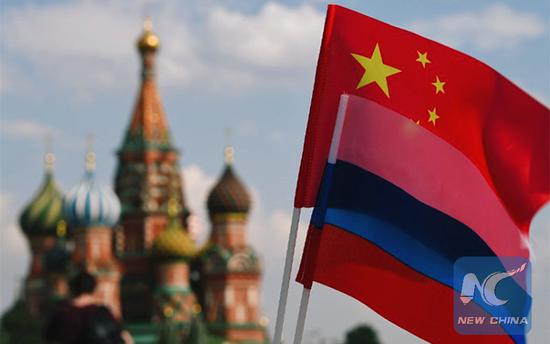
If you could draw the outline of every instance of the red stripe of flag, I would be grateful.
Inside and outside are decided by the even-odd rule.
[[[461,335],[454,329],[453,306],[453,290],[448,287],[412,269],[368,241],[359,239],[353,234],[330,225],[325,225],[322,230],[310,227],[306,252],[313,261],[306,262],[307,258],[302,261],[298,278],[307,288],[313,280],[349,295],[368,306],[385,318],[430,343],[469,343],[473,344],[492,343],[515,343],[504,331],[501,335]],[[312,265],[313,269],[308,271],[304,265]]]

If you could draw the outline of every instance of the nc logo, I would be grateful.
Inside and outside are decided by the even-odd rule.
[[[474,273],[469,273],[464,276],[461,292],[460,299],[464,305],[468,304],[473,299],[475,290],[476,289],[478,290],[484,302],[489,305],[494,306],[501,306],[507,303],[510,300],[505,300],[499,299],[496,295],[496,288],[499,282],[506,278],[513,276],[525,270],[527,263],[523,263],[519,268],[504,272],[495,272],[489,275],[480,283],[478,279]]]

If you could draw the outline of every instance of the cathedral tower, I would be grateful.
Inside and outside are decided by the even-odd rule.
[[[118,221],[120,213],[120,203],[117,197],[110,188],[96,181],[95,174],[95,153],[89,151],[86,155],[86,171],[83,180],[68,192],[64,201],[64,212],[74,243],[74,250],[72,256],[72,261],[77,267],[85,269],[96,277],[97,283],[95,295],[99,301],[109,307],[115,316],[120,317],[120,268],[116,259],[113,254],[113,227]]]
[[[54,247],[45,253],[43,260],[45,275],[46,286],[45,288],[47,296],[48,306],[52,306],[59,302],[66,300],[69,296],[68,278],[70,263],[70,252],[67,247],[66,237],[67,227],[65,221],[59,221],[57,226],[56,235],[57,233],[56,243]]]
[[[155,61],[160,42],[158,37],[153,33],[151,21],[147,20],[144,25],[144,31],[136,43],[142,61],[141,85],[128,128],[121,147],[118,151],[118,167],[116,173],[115,190],[121,201],[122,206],[121,221],[121,229],[117,236],[117,253],[123,265],[125,276],[122,284],[123,292],[123,312],[126,320],[149,321],[151,316],[152,302],[151,294],[154,281],[150,278],[151,268],[148,258],[153,242],[168,223],[167,206],[169,199],[175,199],[179,207],[185,210],[181,178],[177,151],[172,144],[168,126],[155,81]],[[185,221],[185,211],[180,215]]]
[[[233,166],[233,147],[227,147],[225,151],[225,166],[222,176],[209,194],[207,204],[212,226],[210,237],[210,245],[201,258],[204,288],[205,318],[210,332],[223,337],[230,341],[253,343],[263,343],[265,339],[265,329],[260,323],[260,289],[261,269],[259,258],[253,248],[248,245],[246,234],[246,223],[251,204],[250,196],[246,188],[235,173]]]
[[[168,226],[155,240],[153,245],[152,256],[153,261],[156,266],[156,286],[154,294],[154,304],[153,321],[158,322],[171,322],[177,327],[181,336],[186,336],[192,321],[193,315],[199,311],[200,307],[190,286],[190,271],[189,262],[195,257],[196,251],[195,244],[183,228],[177,216],[180,212],[174,199],[169,202],[169,214],[170,218]]]
[[[62,222],[62,195],[57,186],[53,174],[53,165],[56,157],[51,153],[45,154],[45,174],[43,183],[36,195],[25,208],[20,217],[20,225],[29,242],[31,250],[31,264],[30,269],[25,281],[24,290],[25,299],[30,311],[33,315],[39,314],[42,303],[44,301],[45,279],[43,263],[45,253],[54,247],[56,240],[56,230],[60,222]]]

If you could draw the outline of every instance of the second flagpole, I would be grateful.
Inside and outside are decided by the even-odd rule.
[[[340,97],[339,105],[331,142],[329,153],[327,160],[328,164],[336,164],[339,145],[348,105],[349,99],[349,95],[343,93]],[[305,288],[304,286],[302,293],[298,317],[293,344],[301,344],[304,330],[311,289]]]
[[[279,300],[277,316],[274,335],[273,344],[280,344],[282,339],[282,334],[286,309],[290,279],[290,275],[292,270],[293,260],[300,217],[301,208],[294,208],[292,216],[291,225],[288,241],[284,268]]]

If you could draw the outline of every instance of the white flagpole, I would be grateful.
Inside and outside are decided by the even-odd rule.
[[[339,145],[349,99],[349,95],[343,93],[340,97],[338,110],[334,128],[332,138],[329,154],[327,161],[331,164],[335,164],[336,162]],[[302,339],[305,326],[305,322],[311,289],[309,289],[304,287],[303,289],[296,328],[293,344],[301,344]]]
[[[305,288],[304,286],[302,293],[299,310],[298,317],[294,339],[294,344],[301,344],[302,339],[305,326],[305,323],[307,312],[309,300],[311,289]]]
[[[294,208],[292,216],[291,225],[287,246],[286,256],[282,281],[279,299],[278,309],[274,335],[273,344],[281,344],[283,326],[286,309],[288,294],[290,278],[292,267],[297,235],[301,210],[301,208]]]

